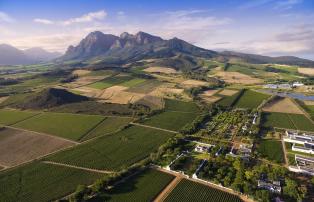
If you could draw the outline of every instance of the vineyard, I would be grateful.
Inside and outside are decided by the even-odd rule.
[[[56,113],[43,113],[43,114],[33,117],[25,121],[16,124],[13,126],[34,131],[41,132],[61,137],[74,140],[78,140],[84,135],[92,129],[101,121],[105,118],[104,117],[95,115],[80,115],[76,114]]]
[[[242,200],[236,196],[207,186],[184,179],[175,187],[175,188],[169,195],[165,200],[165,202],[181,202],[200,201],[204,201],[223,202],[241,202]]]
[[[236,102],[234,106],[238,108],[249,108],[251,109],[256,108],[266,99],[271,96],[264,94],[260,93],[250,90],[244,90],[244,92],[237,102]]]
[[[280,141],[272,140],[262,140],[259,145],[258,148],[258,152],[263,156],[261,157],[265,157],[268,159],[277,163],[283,163],[284,161],[284,155],[281,142]]]
[[[158,171],[149,169],[143,172],[132,177],[128,180],[118,185],[108,192],[108,194],[105,194],[104,199],[106,201],[125,201],[123,202],[130,201],[152,201],[174,178],[174,176]]]
[[[199,111],[198,107],[195,103],[191,102],[186,102],[175,100],[170,99],[166,99],[165,102],[165,109],[169,111],[175,111],[186,112],[197,113]]]
[[[7,171],[1,172],[0,175],[0,201],[9,201],[38,202],[53,201],[73,192],[76,188],[78,184],[91,184],[97,179],[105,175],[96,173],[88,172],[70,168],[51,165],[36,162],[19,168]]]
[[[0,124],[5,125],[10,125],[18,122],[33,116],[37,114],[38,113],[32,112],[23,111],[11,110],[0,110]]]
[[[119,170],[145,158],[152,152],[155,150],[169,138],[173,135],[171,133],[142,127],[134,126],[112,135],[105,136],[81,145],[66,151],[61,152],[49,158],[49,160],[62,163],[84,167],[109,170]]]

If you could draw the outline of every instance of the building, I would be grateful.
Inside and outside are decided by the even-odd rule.
[[[286,142],[293,143],[292,148],[293,151],[296,151],[310,154],[314,154],[314,135],[310,134],[305,134],[307,133],[300,134],[296,132],[292,131],[286,131],[286,136],[282,139]]]
[[[215,145],[207,144],[198,142],[194,142],[197,143],[196,147],[194,149],[195,152],[202,153],[209,153],[212,147],[216,146]]]
[[[255,113],[253,119],[252,123],[255,125],[256,123],[256,121],[258,117],[258,113]]]
[[[290,171],[302,173],[307,174],[314,176],[314,158],[302,156],[300,155],[295,155],[296,166],[290,166],[289,169]]]
[[[258,180],[258,188],[261,189],[265,189],[270,191],[274,193],[281,193],[282,190],[280,181],[275,181],[271,182],[264,180]]]
[[[297,87],[304,86],[304,84],[300,82],[295,82],[291,85],[294,87]]]
[[[264,88],[273,89],[292,89],[293,86],[287,83],[283,84],[268,84],[264,85]]]
[[[248,159],[250,156],[252,152],[252,149],[253,145],[244,144],[240,144],[239,148],[235,148],[234,146],[232,147],[230,152],[229,153],[230,156],[235,157],[239,157],[243,159]]]

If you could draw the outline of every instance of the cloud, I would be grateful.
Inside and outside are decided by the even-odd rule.
[[[37,18],[33,20],[34,22],[48,25],[55,24],[53,21],[45,19],[44,19]]]
[[[59,21],[55,21],[47,19],[40,18],[36,18],[33,20],[34,22],[43,24],[48,25],[59,25],[68,26],[73,24],[82,23],[86,23],[104,19],[107,15],[107,13],[103,10],[102,10],[95,12],[91,12],[83,15],[79,17],[67,19],[68,20]]]
[[[249,1],[239,6],[238,8],[243,9],[249,9],[258,7],[263,6],[266,4],[273,2],[275,0],[252,0],[250,1]]]
[[[66,25],[70,25],[76,23],[82,23],[91,22],[95,20],[100,20],[104,19],[107,15],[107,14],[104,10],[100,10],[102,11],[93,12],[86,14],[80,17],[74,18],[69,19],[61,22],[61,24]]]
[[[5,22],[10,23],[16,21],[14,19],[4,12],[1,12],[0,10],[0,22]]]
[[[297,5],[303,2],[303,0],[282,0],[284,1],[280,1],[276,2],[275,7],[275,9],[287,10],[293,8],[293,6]]]

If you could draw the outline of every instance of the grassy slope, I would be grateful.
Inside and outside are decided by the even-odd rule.
[[[10,125],[18,122],[33,116],[39,113],[34,112],[24,111],[22,111],[4,110],[0,110],[0,124],[6,125]]]
[[[90,184],[103,175],[96,173],[88,172],[76,169],[69,168],[41,163],[33,163],[12,170],[6,171],[0,173],[0,201],[15,201],[32,202],[51,201],[62,197],[74,191],[78,184]]]
[[[102,197],[95,201],[125,201],[123,202],[132,201],[152,201],[174,178],[174,176],[159,171],[153,170],[147,170],[143,172],[136,175],[132,177],[124,183],[120,184],[115,187]]]
[[[34,131],[41,132],[62,137],[67,139],[78,140],[84,135],[92,129],[101,121],[105,118],[104,117],[95,115],[80,115],[76,114],[56,113],[44,113],[40,115],[35,117],[34,117],[22,122],[15,124],[14,126]]]
[[[215,189],[209,187],[201,184],[197,183],[184,179],[183,179],[168,196],[165,200],[165,202],[180,202],[201,201],[210,201],[217,202],[219,201],[224,202],[241,202],[241,201],[238,197],[222,191]]]
[[[112,135],[99,138],[86,144],[83,144],[69,150],[57,154],[48,159],[53,161],[86,167],[109,170],[119,170],[136,162],[143,159],[156,149],[169,138],[173,135],[163,131],[134,126]]]

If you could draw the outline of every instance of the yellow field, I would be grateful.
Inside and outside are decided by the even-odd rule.
[[[263,83],[263,80],[261,79],[256,78],[237,72],[217,72],[215,75],[219,77],[224,80],[224,81],[228,83],[241,84],[256,84]]]
[[[314,69],[312,68],[298,68],[298,72],[302,74],[313,76],[314,74]]]
[[[202,94],[202,96],[210,97],[211,96],[217,93],[219,90],[206,90],[208,91],[204,91]]]
[[[82,76],[85,75],[89,74],[91,71],[87,70],[83,70],[80,69],[76,70],[75,70],[71,73],[74,75]]]
[[[192,79],[190,80],[186,80],[181,83],[183,85],[188,87],[192,87],[205,86],[209,83],[206,82],[197,80],[192,80]]]
[[[173,74],[178,73],[175,69],[164,67],[151,67],[144,69],[145,72],[154,73],[158,73]]]
[[[282,98],[284,99],[277,100],[270,103],[269,103],[263,107],[263,111],[272,112],[288,113],[295,114],[304,114],[304,113],[291,99],[287,98]]]
[[[220,92],[218,94],[226,96],[231,96],[237,93],[239,91],[235,90],[225,89]]]

